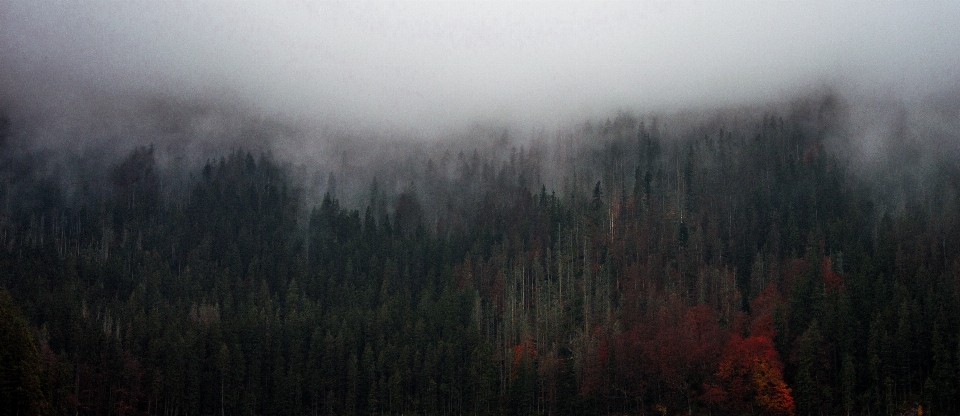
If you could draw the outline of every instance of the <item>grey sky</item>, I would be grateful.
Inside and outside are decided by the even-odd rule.
[[[858,90],[910,96],[957,87],[960,76],[960,2],[623,2],[619,3],[505,2],[378,2],[254,1],[4,0],[0,5],[0,77],[8,91],[29,91],[24,81],[39,74],[66,85],[179,94],[229,92],[271,113],[365,127],[425,130],[487,121],[545,126],[608,114],[619,109],[648,110],[770,100],[807,86],[836,82]]]

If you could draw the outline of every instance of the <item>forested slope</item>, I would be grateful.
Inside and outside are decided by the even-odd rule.
[[[443,153],[419,152],[408,182],[376,177],[365,196],[343,195],[301,180],[291,165],[265,152],[235,148],[195,166],[165,165],[153,146],[140,147],[113,162],[67,161],[86,170],[88,176],[64,178],[49,154],[26,145],[14,121],[5,120],[0,138],[0,283],[13,302],[3,301],[3,316],[23,316],[30,329],[4,324],[4,359],[27,364],[2,367],[2,380],[38,378],[14,392],[4,383],[3,400],[52,414],[610,414],[891,414],[921,405],[925,414],[956,414],[960,406],[960,164],[948,158],[926,158],[924,167],[862,174],[840,150],[830,97],[784,111],[726,115],[662,127],[656,119],[624,115],[543,141],[520,144],[507,142]],[[368,201],[347,207],[339,199]],[[307,196],[327,192],[316,204]]]

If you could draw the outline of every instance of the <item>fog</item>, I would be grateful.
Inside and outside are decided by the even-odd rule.
[[[0,77],[6,102],[82,101],[90,91],[214,100],[252,108],[257,114],[362,131],[390,132],[427,137],[478,123],[537,129],[606,116],[619,111],[665,111],[773,101],[828,84],[857,94],[909,101],[945,90],[955,90],[960,74],[960,4],[954,2],[847,2],[826,4],[767,2],[665,2],[581,3],[497,2],[470,3],[265,1],[48,1],[8,0],[0,4]]]
[[[590,152],[601,152],[606,139],[595,127],[614,119],[634,123],[659,119],[664,137],[686,139],[777,113],[803,125],[865,178],[910,177],[916,183],[937,165],[960,159],[960,5],[952,2],[798,4],[747,2],[624,2],[608,3],[469,2],[165,1],[161,2],[8,0],[0,4],[0,115],[8,119],[8,134],[25,155],[40,152],[45,157],[20,157],[37,176],[61,177],[67,190],[94,166],[107,166],[139,146],[156,146],[159,163],[181,173],[236,148],[271,153],[291,166],[313,201],[329,191],[360,205],[373,178],[394,194],[419,186],[426,161],[444,161],[479,150],[483,157],[504,161],[525,148],[540,159],[540,181],[558,189]],[[827,101],[831,120],[822,118]],[[580,181],[592,174],[579,170]]]

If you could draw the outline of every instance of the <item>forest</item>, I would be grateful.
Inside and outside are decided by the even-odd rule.
[[[619,114],[527,141],[505,130],[451,143],[399,142],[396,158],[349,170],[306,165],[268,147],[227,142],[208,155],[174,163],[160,137],[94,158],[38,145],[27,120],[0,112],[0,405],[9,414],[143,415],[438,414],[824,415],[957,414],[960,410],[960,167],[953,155],[924,148],[923,131],[901,119],[882,155],[869,165],[848,149],[848,101],[832,94],[817,94],[768,108],[719,110],[696,116]]]

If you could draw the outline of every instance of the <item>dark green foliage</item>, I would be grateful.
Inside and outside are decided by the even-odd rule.
[[[37,415],[46,414],[50,411],[49,404],[44,397],[41,381],[42,376],[40,358],[37,346],[27,322],[23,317],[7,291],[0,287],[0,406],[5,413],[21,415]]]
[[[44,156],[7,150],[5,121],[0,127],[0,259],[3,408],[34,414],[586,414],[715,413],[726,408],[785,414],[889,414],[914,403],[938,414],[957,413],[960,384],[960,246],[950,238],[960,234],[960,172],[955,164],[941,163],[928,176],[929,202],[890,201],[873,183],[847,171],[844,160],[828,152],[823,133],[802,115],[757,117],[754,127],[696,126],[677,138],[626,115],[576,133],[587,139],[556,167],[558,190],[539,176],[549,152],[537,148],[429,159],[402,191],[391,193],[374,179],[366,208],[343,206],[333,186],[314,207],[287,167],[270,157],[237,150],[180,173],[159,165],[159,149],[139,148],[70,189],[44,169]],[[764,356],[763,367],[736,354]]]

